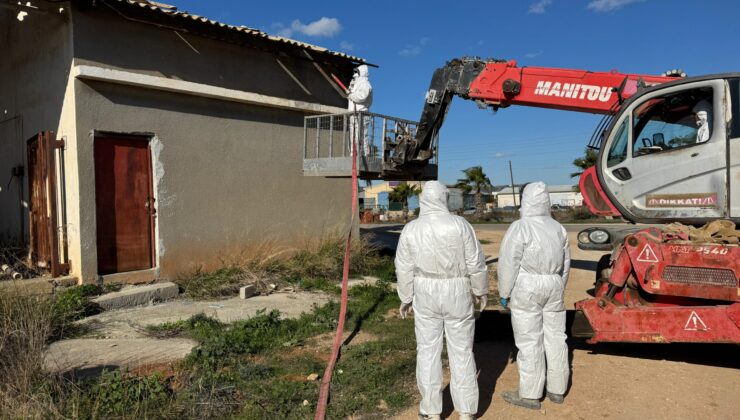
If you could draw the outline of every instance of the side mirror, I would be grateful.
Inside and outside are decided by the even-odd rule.
[[[664,135],[661,133],[654,133],[653,135],[652,144],[658,146],[664,146],[665,144]]]

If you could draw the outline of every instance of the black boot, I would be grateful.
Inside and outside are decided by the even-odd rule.
[[[539,400],[535,399],[528,399],[520,397],[518,391],[505,391],[502,395],[503,399],[507,402],[511,404],[530,409],[538,410],[541,408],[541,404]]]
[[[554,403],[559,404],[563,404],[564,402],[564,395],[560,394],[556,394],[548,392],[546,392],[546,395],[549,400]]]

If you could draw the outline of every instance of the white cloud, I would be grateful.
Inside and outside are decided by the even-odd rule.
[[[287,27],[281,23],[272,24],[272,27],[276,30],[279,36],[287,37],[291,37],[295,34],[305,35],[311,37],[332,37],[336,35],[341,31],[342,27],[339,21],[335,18],[321,17],[321,18],[313,22],[306,24],[297,19],[293,21],[289,27]]]
[[[414,57],[420,55],[422,52],[422,47],[426,46],[429,42],[429,38],[425,37],[422,37],[417,44],[407,44],[397,53],[401,56],[406,57]]]
[[[617,10],[627,5],[634,3],[643,2],[647,0],[592,0],[587,4],[587,9],[597,12],[608,12],[612,11]]]
[[[347,41],[341,41],[339,45],[340,47],[340,49],[347,51],[352,51],[354,48],[354,44]]]
[[[525,55],[526,58],[533,58],[538,57],[542,55],[544,51],[542,50],[538,50],[540,51],[527,53]]]
[[[494,154],[494,158],[500,158],[512,156],[513,154],[509,152],[497,152]]]
[[[536,2],[531,4],[530,4],[528,12],[530,14],[544,14],[546,10],[546,7],[552,4],[552,0],[540,0]]]

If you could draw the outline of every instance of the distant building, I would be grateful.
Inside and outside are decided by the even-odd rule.
[[[390,192],[402,182],[398,181],[385,181],[364,188],[361,194],[362,204],[361,208],[367,209],[390,210],[401,210],[400,203],[391,203],[390,198]],[[411,211],[419,207],[418,196],[410,197],[408,204]],[[412,181],[407,183],[413,185],[421,189],[424,182],[416,181]]]
[[[550,200],[552,205],[557,205],[565,207],[583,206],[583,199],[581,193],[574,190],[574,186],[570,185],[548,185],[548,191],[550,195]],[[512,194],[512,187],[506,187],[493,193],[496,199],[497,204],[497,208],[520,206],[520,187],[515,186]]]

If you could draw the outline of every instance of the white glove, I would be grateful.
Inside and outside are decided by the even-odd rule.
[[[406,319],[409,312],[412,311],[412,303],[410,302],[408,303],[402,303],[400,306],[399,310],[400,316],[402,319]]]
[[[480,304],[479,305],[479,310],[482,312],[485,308],[487,305],[488,301],[488,297],[487,295],[484,295],[480,296],[476,296],[476,303]]]

